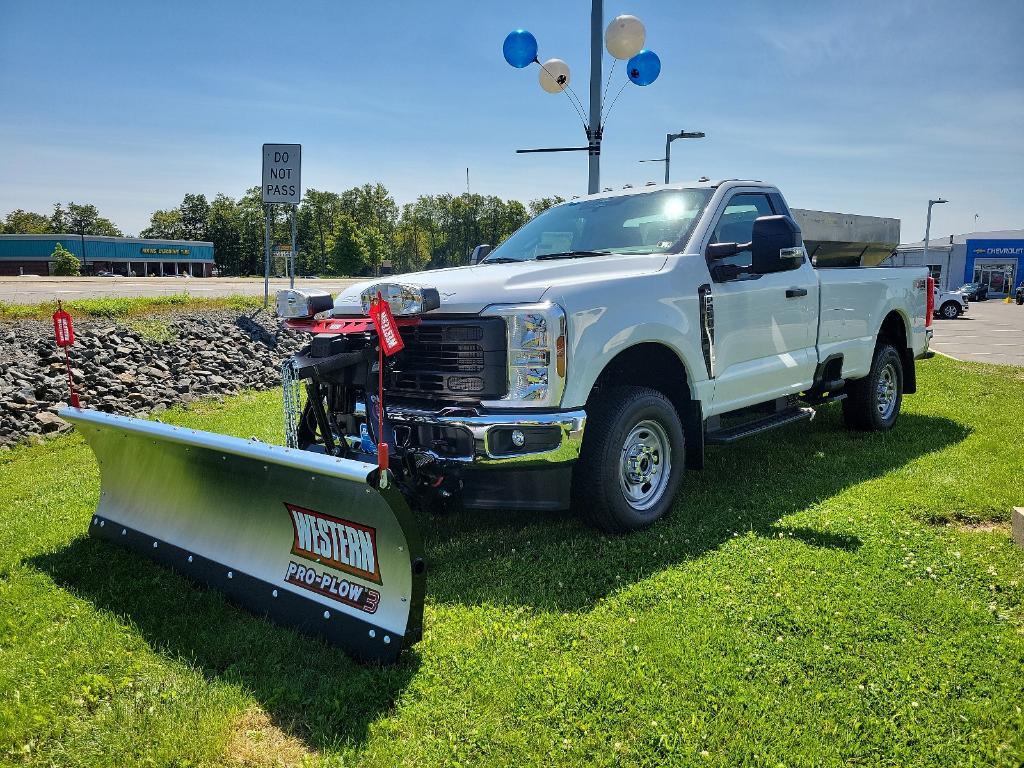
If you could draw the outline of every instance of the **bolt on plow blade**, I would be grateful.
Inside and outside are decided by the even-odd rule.
[[[101,477],[101,497],[88,531],[91,535],[115,542],[226,594],[232,601],[277,622],[322,637],[359,659],[390,662],[421,637],[425,574],[422,544],[412,513],[394,482],[380,490],[374,465],[232,437],[82,409],[66,408],[59,415],[77,426],[98,458]]]

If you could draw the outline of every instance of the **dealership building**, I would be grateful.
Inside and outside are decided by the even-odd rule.
[[[966,283],[975,282],[987,286],[991,297],[1004,297],[1024,280],[1024,230],[1002,230],[967,233],[929,241],[926,257],[923,241],[900,245],[883,264],[889,266],[927,266],[938,285],[944,289],[954,290]]]
[[[210,242],[54,234],[20,235],[0,235],[0,276],[25,275],[53,275],[53,253],[58,243],[81,261],[81,275],[95,275],[100,272],[110,272],[126,276],[163,276],[186,275],[197,277],[210,277],[214,267],[214,247]]]

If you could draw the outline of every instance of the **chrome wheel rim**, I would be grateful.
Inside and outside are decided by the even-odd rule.
[[[944,311],[944,314],[947,319],[952,319],[956,317],[957,313],[956,308],[952,305],[947,305]]]
[[[627,503],[636,511],[645,511],[656,505],[664,494],[671,471],[671,448],[667,433],[660,423],[650,420],[643,420],[633,427],[626,438],[620,453],[620,467],[619,478],[620,488]]]
[[[876,391],[876,407],[882,420],[888,420],[895,410],[897,398],[897,374],[893,363],[887,363],[879,373]]]

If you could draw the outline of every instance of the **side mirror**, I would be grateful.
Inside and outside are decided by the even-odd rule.
[[[800,228],[791,217],[785,215],[759,216],[753,223],[751,247],[751,268],[754,273],[763,274],[785,271],[797,268],[802,264],[805,254],[802,244],[802,234]]]
[[[737,243],[713,243],[708,245],[705,254],[708,261],[730,257],[744,250],[744,247]]]
[[[470,258],[470,264],[475,265],[484,259],[493,249],[492,245],[484,244],[480,244],[474,248]]]

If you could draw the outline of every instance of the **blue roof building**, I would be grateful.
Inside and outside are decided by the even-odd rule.
[[[81,271],[83,275],[95,275],[103,270],[129,276],[143,276],[188,274],[195,277],[207,277],[212,275],[214,266],[214,248],[211,242],[96,236],[82,236],[71,234],[38,234],[32,235],[0,234],[0,275],[17,275],[24,274],[49,275],[53,273],[52,254],[58,244],[76,256],[82,263]]]

